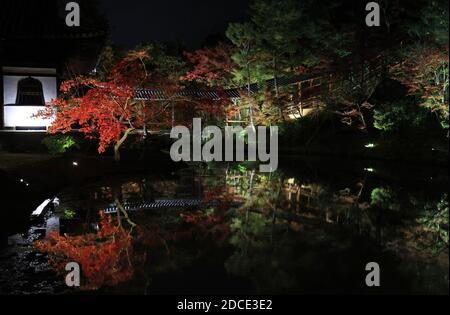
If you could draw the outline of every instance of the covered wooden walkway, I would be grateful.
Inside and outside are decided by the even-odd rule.
[[[248,87],[221,90],[217,89],[202,90],[196,89],[186,89],[171,95],[162,90],[154,89],[140,89],[136,91],[136,98],[145,101],[154,101],[167,102],[172,100],[175,104],[177,100],[189,99],[210,100],[213,102],[225,99],[229,99],[237,107],[243,98],[254,95],[260,92],[288,91],[293,99],[281,108],[284,116],[291,119],[295,119],[300,118],[308,114],[311,110],[319,107],[323,102],[323,96],[335,94],[343,88],[347,77],[358,68],[358,82],[353,82],[356,86],[365,80],[380,79],[385,72],[386,66],[386,61],[385,57],[387,52],[381,52],[375,57],[360,64],[356,64],[339,67],[319,73],[304,75],[297,75],[282,77],[275,79],[269,80],[261,84],[253,84]],[[226,123],[229,124],[248,124],[249,120],[245,118],[246,114],[240,113],[233,117],[228,117]],[[176,106],[172,106],[172,117],[176,116]],[[242,111],[250,111],[250,108],[241,108]]]

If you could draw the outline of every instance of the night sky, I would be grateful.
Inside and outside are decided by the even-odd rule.
[[[246,20],[250,0],[168,0],[162,1],[150,0],[101,0],[110,23],[112,40],[117,44],[132,47],[141,42],[145,41],[180,42],[192,50],[202,45],[208,36],[224,32],[228,23]]]

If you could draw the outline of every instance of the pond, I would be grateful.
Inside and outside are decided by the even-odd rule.
[[[194,164],[166,172],[131,172],[101,176],[57,190],[58,204],[41,221],[30,223],[26,232],[9,230],[0,254],[2,293],[75,293],[63,284],[64,275],[56,273],[52,265],[47,265],[48,257],[37,250],[33,242],[51,235],[51,230],[68,236],[52,243],[68,255],[65,261],[78,256],[85,272],[82,282],[83,289],[91,293],[135,294],[318,294],[337,293],[368,294],[448,294],[448,226],[433,225],[437,212],[448,217],[447,195],[449,183],[446,169],[420,167],[415,165],[387,164],[379,162],[285,157],[281,159],[279,171],[271,174],[259,174],[257,164]],[[128,209],[130,221],[137,224],[129,238],[127,233],[120,246],[104,247],[95,243],[94,252],[88,252],[86,243],[115,229],[117,222],[116,202]],[[366,264],[377,262],[381,269],[381,288],[369,288],[366,284]],[[109,208],[114,213],[101,219],[99,212]],[[128,232],[131,227],[122,215],[121,222]],[[68,252],[75,249],[79,251],[71,256]]]

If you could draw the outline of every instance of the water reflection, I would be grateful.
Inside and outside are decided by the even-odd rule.
[[[98,224],[98,211],[114,203],[149,202],[159,199],[196,199],[206,201],[202,207],[170,207],[162,209],[136,211],[129,214],[137,227],[133,234],[133,277],[103,290],[119,293],[197,293],[201,294],[220,293],[294,294],[299,293],[448,293],[448,204],[447,200],[448,178],[435,185],[413,184],[396,179],[377,176],[360,168],[361,172],[325,172],[325,175],[288,166],[273,174],[260,174],[254,165],[212,165],[197,165],[166,177],[142,176],[123,176],[108,178],[73,189],[68,189],[60,194],[61,205],[57,213],[61,219],[61,232],[76,236],[92,232]],[[366,263],[377,261],[383,269],[383,287],[376,290],[366,288],[364,283]]]

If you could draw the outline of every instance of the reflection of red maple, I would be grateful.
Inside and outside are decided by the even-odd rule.
[[[214,205],[209,211],[201,210],[197,211],[180,213],[180,216],[183,221],[182,229],[186,229],[191,232],[192,237],[205,240],[208,239],[213,239],[219,243],[225,243],[229,235],[229,226],[224,214],[230,209],[233,198],[227,191],[225,187],[221,186],[209,186],[204,189],[202,203]]]
[[[225,187],[221,186],[209,186],[204,188],[202,201],[206,204],[213,203],[217,209],[219,213],[223,213],[230,209],[231,205],[234,201],[234,197],[229,193]]]
[[[230,230],[222,211],[218,211],[208,214],[204,211],[198,211],[184,212],[179,214],[180,219],[174,224],[165,225],[161,223],[161,218],[149,217],[142,215],[139,219],[140,224],[137,227],[137,234],[136,241],[155,252],[159,250],[164,250],[169,255],[176,252],[176,247],[186,243],[193,244],[198,241],[204,244],[208,242],[213,242],[216,244],[226,244]]]
[[[149,248],[154,252],[158,249],[162,249],[168,254],[174,253],[176,245],[184,242],[205,241],[214,241],[221,240],[224,235],[227,235],[227,229],[222,216],[212,215],[207,215],[201,211],[196,212],[180,214],[181,222],[175,226],[166,229],[158,223],[151,220],[141,224],[137,228],[137,238],[139,243]]]
[[[207,214],[203,211],[192,212],[188,213],[184,213],[180,215],[184,223],[182,226],[182,228],[190,232],[191,237],[195,240],[202,241],[202,242],[209,241],[213,241],[217,244],[225,244],[228,239],[230,230],[229,229],[229,225],[221,212],[216,210],[215,213]]]
[[[105,286],[113,286],[130,280],[134,274],[134,270],[131,264],[130,257],[132,254],[132,237],[124,230],[114,225],[110,216],[101,213],[101,229],[95,234],[91,234],[73,237],[67,236],[61,236],[57,233],[53,233],[45,240],[36,242],[35,245],[39,251],[49,254],[51,264],[59,271],[64,272],[66,264],[70,262],[77,262],[81,266],[84,283],[82,289],[87,290],[95,290]]]

